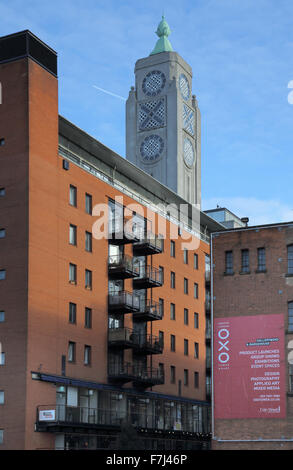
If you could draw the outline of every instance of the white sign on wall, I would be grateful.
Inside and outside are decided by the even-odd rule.
[[[55,421],[55,410],[40,410],[39,413],[39,421]]]

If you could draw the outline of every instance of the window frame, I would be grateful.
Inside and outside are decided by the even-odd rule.
[[[77,246],[77,226],[73,224],[70,224],[69,227],[69,244],[72,246]],[[71,241],[72,239],[73,237],[73,242]]]
[[[88,193],[85,193],[85,211],[88,215],[92,215],[92,211],[93,207],[92,202],[92,195]],[[89,200],[89,205],[88,203]]]
[[[293,275],[293,244],[289,244],[291,245],[287,245],[287,272],[289,275]]]
[[[69,205],[73,207],[77,207],[77,187],[71,184],[70,183],[69,192]]]

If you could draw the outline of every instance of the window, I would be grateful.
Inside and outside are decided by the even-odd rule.
[[[175,304],[171,303],[170,306],[170,318],[171,320],[175,320]]]
[[[85,234],[85,250],[89,252],[92,252],[92,233],[86,231]]]
[[[173,385],[176,381],[176,370],[175,366],[172,366],[171,364],[170,369],[170,381]]]
[[[233,274],[233,252],[231,251],[226,251],[225,254],[225,274]]]
[[[0,146],[4,146],[5,144],[5,139],[4,138],[0,138]]]
[[[4,322],[5,320],[5,312],[4,311],[0,311],[0,323]]]
[[[184,385],[187,386],[188,386],[188,370],[186,369],[184,369]]]
[[[161,317],[165,316],[164,315],[164,299],[160,298],[159,299],[159,312]]]
[[[194,257],[194,269],[198,269],[198,256],[195,252]]]
[[[90,365],[91,363],[91,346],[85,345],[84,348],[84,365]]]
[[[6,278],[6,270],[2,269],[1,271],[0,269],[0,280],[5,280]]]
[[[188,279],[186,278],[184,278],[184,294],[188,294]]]
[[[68,171],[70,166],[68,161],[63,159],[63,164],[62,162],[63,168],[64,170]]]
[[[184,311],[184,324],[187,325],[188,325],[189,317],[188,319],[189,313],[188,309],[185,308]]]
[[[0,365],[5,365],[5,361],[6,357],[5,356],[5,352],[1,352],[0,355]]]
[[[171,283],[171,288],[175,289],[175,273],[173,272],[171,272],[171,279],[170,277]]]
[[[289,301],[291,302],[288,302],[288,331],[293,332],[293,301]]]
[[[92,215],[92,197],[91,195],[86,193],[85,198],[85,210],[87,214]]]
[[[257,271],[261,272],[266,271],[266,255],[265,248],[258,248],[257,250],[258,264]]]
[[[5,238],[6,234],[6,230],[4,229],[0,229],[0,239],[3,238]]]
[[[76,246],[77,244],[77,228],[76,226],[71,224],[69,228],[69,243]]]
[[[164,282],[164,268],[161,266],[159,266],[159,280],[160,278],[162,285]]]
[[[198,388],[199,386],[199,374],[198,372],[194,372],[194,388]]]
[[[0,188],[0,197],[4,197],[6,193],[6,192],[5,188]]]
[[[85,287],[88,289],[92,289],[92,271],[86,269],[85,272]]]
[[[159,331],[159,341],[160,345],[164,346],[164,333],[163,331]]]
[[[70,302],[69,305],[69,322],[75,324],[76,322],[76,304]]]
[[[0,405],[3,405],[5,402],[5,394],[3,390],[0,390]]]
[[[205,277],[206,281],[210,281],[210,272],[211,268],[210,263],[210,256],[206,254],[205,255]]]
[[[163,363],[159,363],[159,375],[160,377],[164,377],[164,365]]]
[[[69,282],[75,284],[76,284],[77,280],[77,266],[74,264],[70,263],[69,266]]]
[[[184,247],[183,256],[184,264],[188,264],[188,250],[185,248]]]
[[[4,430],[2,429],[0,429],[0,444],[3,444],[4,440]]]
[[[85,310],[85,327],[88,328],[92,328],[92,309],[86,307]]]
[[[195,313],[194,311],[194,328],[199,328],[199,318],[198,313]]]
[[[184,355],[186,355],[187,357],[188,353],[188,340],[186,339],[184,339]]]
[[[68,345],[68,361],[71,362],[75,362],[76,350],[76,343],[74,342],[69,342]]]
[[[289,245],[287,248],[288,266],[288,274],[293,274],[293,245]]]
[[[199,358],[199,345],[196,341],[194,344],[194,358]]]
[[[241,251],[241,272],[244,273],[249,273],[249,251],[248,249],[244,249],[242,250]]]
[[[293,364],[289,364],[289,392],[293,393]]]
[[[77,207],[77,188],[75,186],[71,185],[70,184],[69,197],[69,204],[72,206]]]
[[[171,239],[170,248],[170,256],[174,258],[175,256],[175,241],[172,241]]]
[[[198,284],[196,283],[194,283],[194,298],[197,299],[198,299],[199,292],[198,291]]]
[[[176,336],[172,335],[170,337],[170,350],[173,352],[175,352],[175,337]]]

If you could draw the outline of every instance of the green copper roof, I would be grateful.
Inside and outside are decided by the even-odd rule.
[[[170,28],[167,22],[166,21],[164,16],[162,16],[162,19],[158,26],[156,33],[158,35],[159,39],[150,55],[152,55],[163,52],[168,51],[173,51],[172,45],[171,44],[168,38],[171,32]]]

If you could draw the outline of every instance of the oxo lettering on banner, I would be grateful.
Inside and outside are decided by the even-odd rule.
[[[218,360],[220,364],[225,364],[226,366],[229,362],[230,357],[229,354],[229,347],[230,339],[229,341],[230,333],[228,327],[219,329],[217,334],[218,340]]]

